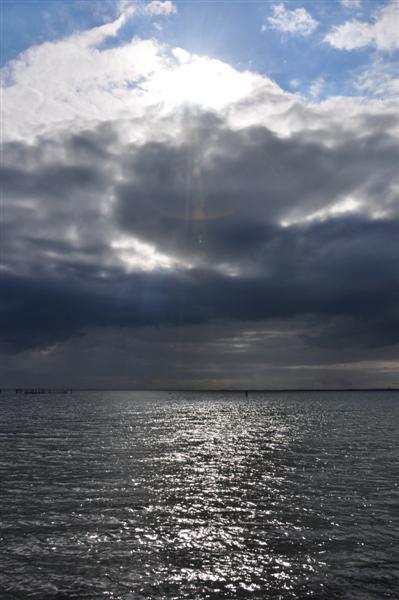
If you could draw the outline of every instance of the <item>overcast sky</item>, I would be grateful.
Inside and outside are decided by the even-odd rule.
[[[1,306],[1,386],[57,386],[121,388],[315,388],[395,386],[399,384],[398,107],[399,3],[362,0],[258,2],[3,1],[2,12]]]

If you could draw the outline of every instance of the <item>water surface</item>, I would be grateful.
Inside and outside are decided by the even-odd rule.
[[[65,600],[106,598],[123,600],[286,599],[366,599],[399,598],[399,466],[398,461],[399,395],[394,392],[311,393],[283,393],[231,394],[120,392],[83,392],[70,395],[18,395],[3,392],[0,397],[0,471],[1,481],[0,598],[9,599]]]

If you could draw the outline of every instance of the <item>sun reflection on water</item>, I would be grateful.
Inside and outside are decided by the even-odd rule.
[[[380,525],[379,535],[386,540],[386,549],[369,547],[377,516],[383,524],[394,500],[389,491],[395,447],[380,410],[375,416],[373,460],[366,463],[369,428],[359,411],[300,399],[293,401],[259,395],[246,400],[242,395],[171,394],[167,396],[93,395],[93,402],[73,396],[68,405],[54,400],[41,416],[39,406],[25,420],[2,453],[6,485],[2,535],[7,541],[8,555],[2,561],[1,586],[12,594],[39,600],[66,597],[70,600],[109,598],[116,600],[210,600],[314,598],[324,600],[343,598],[356,560],[370,561],[395,549],[388,544],[396,521],[391,513],[389,530]],[[381,572],[382,559],[368,574],[390,586],[390,571]],[[344,588],[337,588],[329,573],[338,573],[336,565],[341,564],[343,555],[348,570],[339,576]],[[370,484],[370,473],[385,495],[372,500],[376,491]],[[15,435],[19,436],[19,444],[15,453]]]

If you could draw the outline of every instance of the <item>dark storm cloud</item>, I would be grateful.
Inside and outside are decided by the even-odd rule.
[[[6,145],[4,154],[7,158],[2,171],[2,187],[6,201],[5,225],[10,234],[4,241],[11,246],[4,251],[10,260],[19,261],[33,243],[33,253],[52,251],[54,239],[58,242],[64,240],[77,255],[76,260],[93,261],[88,248],[104,246],[97,263],[108,264],[114,260],[109,248],[110,241],[125,232],[154,245],[162,252],[184,257],[195,264],[222,263],[230,262],[256,268],[259,254],[269,239],[274,244],[277,224],[283,220],[300,219],[315,211],[324,209],[346,198],[360,198],[365,213],[393,210],[397,177],[398,155],[396,140],[383,130],[351,138],[337,136],[334,145],[325,145],[322,131],[317,139],[304,133],[282,139],[263,127],[249,127],[234,132],[221,120],[210,114],[190,115],[178,133],[145,143],[125,144],[118,137],[117,129],[110,124],[69,136],[40,141],[32,146],[16,143]]]
[[[36,197],[49,197],[55,200],[60,197],[73,193],[77,190],[88,188],[92,189],[94,185],[99,185],[102,183],[95,169],[76,166],[72,167],[61,165],[55,165],[44,168],[38,172],[27,172],[21,169],[2,168],[1,179],[4,192],[8,197],[30,197],[33,191]]]
[[[69,136],[56,136],[52,139],[42,139],[33,144],[26,144],[19,142],[4,144],[2,164],[0,168],[0,183],[4,205],[3,216],[2,256],[6,267],[13,272],[30,274],[61,269],[63,261],[68,259],[68,269],[75,263],[83,269],[88,262],[93,268],[106,264],[109,257],[109,245],[107,236],[108,220],[104,215],[103,204],[113,186],[113,167],[111,154],[109,149],[112,145],[113,133],[106,136],[110,144],[105,144],[105,127]]]
[[[264,127],[254,127],[232,132],[221,124],[214,123],[209,127],[202,125],[190,129],[184,140],[177,143],[156,142],[130,147],[122,162],[124,181],[116,190],[118,199],[116,215],[121,228],[152,242],[165,251],[175,253],[194,254],[198,252],[198,239],[206,238],[206,250],[213,257],[223,259],[238,255],[266,237],[268,224],[287,219],[300,218],[354,194],[366,199],[366,210],[389,205],[393,198],[392,184],[397,178],[397,143],[390,135],[374,133],[358,139],[347,140],[332,147],[324,146],[322,137],[318,142],[308,141],[301,135],[279,138]]]
[[[396,343],[399,332],[395,326],[398,288],[397,261],[393,252],[399,231],[398,223],[355,219],[336,219],[322,224],[292,227],[282,231],[276,227],[274,239],[269,229],[268,248],[259,256],[258,271],[252,274],[232,277],[210,268],[126,274],[114,269],[103,279],[95,270],[83,265],[80,270],[75,266],[74,276],[54,279],[48,276],[42,279],[11,276],[4,277],[0,321],[4,341],[16,350],[31,346],[48,344],[101,327],[134,327],[148,325],[204,323],[219,319],[250,321],[313,315],[326,320],[318,323],[317,333],[308,334],[310,343],[339,344],[345,339],[352,344],[380,345]]]
[[[73,135],[40,141],[34,145],[8,144],[2,177],[5,202],[3,252],[6,267],[0,309],[0,322],[4,347],[13,352],[45,347],[95,331],[165,326],[205,326],[222,321],[227,324],[301,319],[307,326],[300,336],[311,347],[383,347],[397,342],[398,256],[398,222],[387,217],[372,220],[370,213],[387,210],[393,205],[398,151],[394,139],[384,131],[339,139],[327,146],[321,136],[301,134],[282,139],[261,126],[234,131],[211,115],[193,116],[181,133],[140,144],[125,144],[111,125]],[[158,250],[181,259],[181,265],[164,271],[129,272],[113,243],[127,233],[155,246]],[[338,217],[282,228],[282,219],[301,218],[355,194],[364,201],[364,215]]]
[[[310,326],[301,318],[287,321],[249,322],[217,322],[178,326],[152,326],[136,328],[100,328],[85,335],[72,337],[60,343],[15,354],[1,355],[2,384],[39,387],[44,385],[58,387],[62,386],[143,389],[147,387],[174,388],[215,388],[245,389],[259,387],[351,387],[392,385],[398,382],[398,374],[392,359],[399,347],[352,347],[345,344],[321,348],[307,343],[300,334]]]

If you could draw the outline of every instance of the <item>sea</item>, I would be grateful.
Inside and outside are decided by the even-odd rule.
[[[0,397],[0,600],[26,599],[45,600],[191,600],[252,599],[379,600],[399,597],[399,393],[393,391],[331,392],[274,392],[226,393],[98,391],[28,395],[3,391]]]

